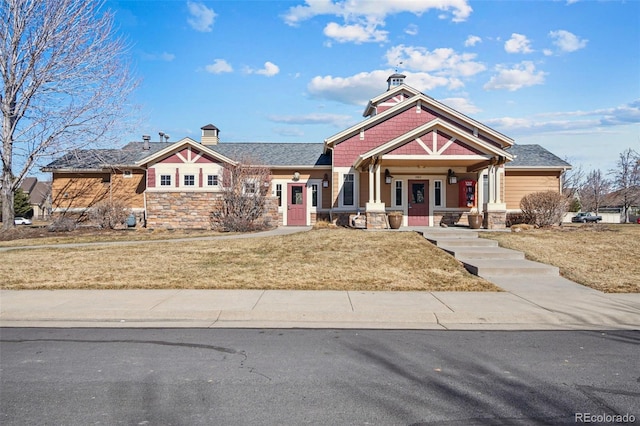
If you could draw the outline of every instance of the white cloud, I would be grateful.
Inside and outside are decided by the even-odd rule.
[[[274,76],[278,74],[280,70],[278,66],[269,61],[268,61],[264,63],[264,68],[255,70],[256,69],[247,68],[246,71],[247,73],[252,74],[264,75],[265,76],[270,77]]]
[[[464,44],[465,47],[470,47],[474,46],[478,43],[482,41],[482,39],[478,36],[473,35],[469,35],[465,41]]]
[[[555,31],[550,31],[548,36],[554,39],[553,44],[557,46],[561,52],[572,52],[583,48],[587,46],[588,40],[586,39],[581,39],[577,36],[569,31],[563,30],[559,30]]]
[[[210,73],[214,74],[218,74],[232,72],[233,70],[232,66],[224,59],[215,59],[213,64],[207,65],[205,66],[205,70]]]
[[[550,112],[527,118],[504,117],[486,120],[485,123],[496,128],[513,133],[528,134],[544,133],[565,134],[579,134],[597,131],[602,133],[607,128],[632,124],[640,124],[640,98],[629,103],[616,107],[586,111]]]
[[[393,70],[377,70],[370,72],[364,72],[348,77],[318,76],[314,77],[307,86],[308,93],[315,97],[353,105],[365,105],[372,98],[378,95],[387,89],[386,81]],[[459,84],[457,79],[451,79],[422,72],[402,72],[407,76],[406,80],[409,85],[421,91],[428,91],[437,87],[448,86],[453,89],[458,88]]]
[[[472,114],[480,112],[482,110],[472,103],[469,99],[461,97],[453,97],[449,98],[445,98],[440,100],[444,104],[456,110],[465,114]]]
[[[170,62],[174,60],[176,56],[175,55],[175,54],[164,52],[160,54],[155,54],[143,53],[141,57],[145,60]]]
[[[524,61],[510,68],[508,68],[503,65],[498,65],[496,68],[497,74],[491,77],[488,83],[484,85],[484,90],[494,90],[505,89],[510,91],[514,91],[525,87],[542,84],[546,74],[542,71],[536,71],[533,62],[529,61]]]
[[[211,32],[216,15],[217,16],[213,9],[208,8],[204,4],[188,1],[187,6],[191,17],[186,20],[192,28],[200,32]]]
[[[457,22],[465,21],[470,16],[472,9],[466,0],[433,0],[428,2],[412,0],[400,0],[381,2],[366,0],[339,1],[327,0],[306,0],[304,5],[292,6],[283,17],[286,23],[290,25],[295,25],[319,15],[333,15],[343,17],[347,22],[364,17],[368,20],[382,21],[386,16],[406,12],[412,13],[418,16],[433,9],[443,11],[451,11],[452,21]]]
[[[546,56],[551,56],[553,55],[553,51],[550,49],[543,49],[543,54]]]
[[[330,22],[324,29],[324,35],[341,43],[352,42],[359,44],[365,42],[382,42],[387,40],[388,31],[377,30],[375,25],[363,25],[359,24],[349,25],[340,25],[334,22]]]
[[[513,33],[510,39],[505,42],[504,48],[506,52],[511,53],[529,53],[533,52],[530,46],[530,40],[524,35],[516,33]]]
[[[271,121],[279,123],[304,125],[329,124],[338,127],[346,127],[351,124],[352,116],[326,113],[309,113],[311,114],[297,115],[274,115],[266,117]]]
[[[427,72],[435,72],[442,76],[456,76],[469,77],[485,70],[486,66],[479,62],[474,61],[476,54],[466,53],[461,54],[457,53],[451,48],[438,48],[430,51],[422,47],[418,47],[399,45],[389,49],[386,54],[387,63],[392,66],[402,62],[405,67],[412,70]]]
[[[377,29],[385,25],[385,20],[387,16],[405,12],[412,13],[418,16],[433,9],[451,13],[453,22],[465,21],[470,15],[472,10],[466,0],[433,0],[428,2],[412,0],[399,0],[382,2],[365,0],[336,1],[332,0],[306,0],[305,4],[292,7],[282,17],[288,25],[295,26],[316,16],[327,15],[339,17],[344,21],[342,25],[332,22],[325,27],[324,32],[327,37],[334,38],[340,42],[352,41],[357,43],[386,41],[388,32]],[[411,34],[414,30],[410,27],[407,33]]]
[[[409,35],[414,36],[418,34],[419,33],[419,29],[417,25],[413,24],[409,24],[405,29],[404,32]]]

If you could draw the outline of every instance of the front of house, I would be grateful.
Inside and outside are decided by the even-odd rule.
[[[389,76],[387,91],[370,101],[365,109],[363,121],[319,143],[224,143],[219,140],[219,129],[212,125],[203,126],[200,142],[187,138],[174,142],[151,142],[147,136],[142,143],[133,142],[118,150],[88,150],[71,152],[42,169],[53,173],[53,207],[56,214],[81,214],[99,201],[116,197],[124,202],[151,228],[209,228],[211,214],[221,196],[225,166],[246,162],[267,166],[270,172],[269,189],[271,196],[265,212],[274,224],[285,226],[311,225],[321,218],[350,226],[356,217],[369,229],[388,228],[387,214],[392,211],[402,212],[404,226],[431,226],[465,224],[467,215],[473,210],[484,214],[484,225],[488,228],[504,228],[507,212],[519,209],[520,199],[528,193],[544,190],[561,191],[562,173],[571,166],[538,145],[516,145],[512,139],[462,114],[405,84],[403,74]]]

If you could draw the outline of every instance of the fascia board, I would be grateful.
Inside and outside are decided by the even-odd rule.
[[[270,165],[266,165],[266,167],[276,170],[285,169],[293,169],[291,168],[300,169],[305,169],[309,170],[320,169],[330,169],[333,167],[330,165],[276,165],[278,166]]]
[[[415,96],[420,94],[419,91],[405,84],[397,86],[392,89],[382,93],[376,97],[371,99],[368,103],[363,114],[365,117],[371,114],[371,110],[382,100],[391,96],[392,97],[404,90],[410,92]]]
[[[237,162],[217,152],[212,150],[190,138],[186,137],[163,149],[135,163],[137,165],[141,165],[150,163],[163,157],[175,150],[183,146],[190,146],[202,151],[223,162],[235,165]]]
[[[574,168],[571,166],[510,166],[509,163],[505,163],[505,168],[512,171],[523,170],[530,171],[534,171],[538,170],[542,171],[555,170],[571,170]]]

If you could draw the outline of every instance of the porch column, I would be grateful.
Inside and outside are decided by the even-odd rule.
[[[381,202],[381,189],[380,170],[381,168],[379,162],[375,167],[375,203],[380,204]]]
[[[496,229],[505,228],[506,224],[506,204],[503,203],[501,198],[499,171],[499,166],[493,164],[488,167],[488,185],[489,189],[488,200],[486,200],[483,206],[484,210],[484,227],[490,229]]]
[[[368,168],[369,188],[369,198],[368,203],[373,204],[374,202],[374,175],[373,171],[374,169],[374,165],[370,164]]]

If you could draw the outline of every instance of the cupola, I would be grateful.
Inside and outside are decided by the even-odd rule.
[[[204,145],[217,145],[219,142],[219,129],[211,123],[200,128],[202,129],[201,143]]]
[[[393,73],[395,74],[390,75],[387,80],[388,85],[388,89],[386,90],[390,90],[395,87],[404,84],[404,80],[406,77],[405,75],[397,73]]]

